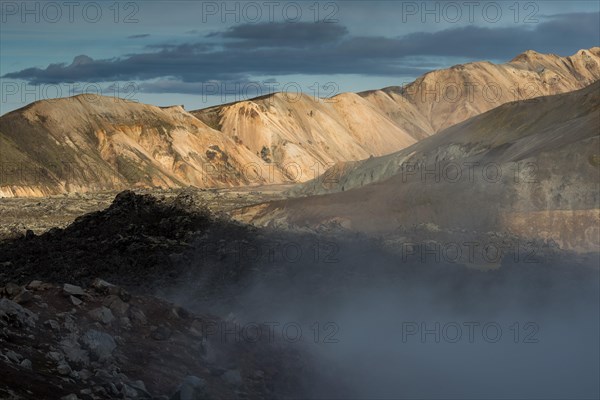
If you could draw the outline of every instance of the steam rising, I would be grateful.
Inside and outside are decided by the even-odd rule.
[[[224,286],[216,300],[206,300],[206,277],[196,275],[185,286],[174,288],[168,296],[198,311],[216,310],[242,328],[253,324],[276,323],[273,334],[279,344],[300,349],[315,370],[305,388],[311,398],[461,399],[522,398],[596,398],[599,392],[599,276],[597,255],[568,262],[560,256],[533,264],[515,263],[509,259],[498,270],[480,271],[449,264],[400,263],[396,254],[372,242],[354,238],[317,238],[322,243],[336,243],[335,262],[325,263],[308,250],[292,262],[274,252],[247,260],[234,256],[229,256],[253,272],[235,284]],[[286,235],[279,241],[291,240],[302,249],[313,248],[315,237]],[[289,340],[281,330],[287,323],[301,328],[301,340]]]

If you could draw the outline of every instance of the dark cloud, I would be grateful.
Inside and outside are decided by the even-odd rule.
[[[136,35],[131,35],[126,38],[130,39],[134,39],[143,38],[150,36],[150,34],[134,34]]]
[[[600,13],[574,13],[549,16],[546,21],[533,24],[514,27],[492,28],[474,26],[450,29],[431,33],[414,33],[404,36],[399,51],[403,54],[449,56],[459,56],[476,58],[503,60],[509,59],[526,50],[531,49],[540,52],[569,55],[582,48],[588,48],[600,45]]]
[[[337,41],[348,34],[348,29],[340,24],[299,22],[300,23],[272,23],[246,24],[234,26],[224,32],[220,32],[209,34],[208,37],[220,37],[228,39],[234,39],[235,41],[227,44],[228,47],[241,47],[250,46],[255,48],[264,47],[315,47]]]
[[[507,60],[528,49],[565,55],[574,53],[578,49],[599,45],[599,13],[580,13],[549,16],[537,24],[492,28],[472,26],[447,29],[432,33],[418,32],[399,37],[358,37],[349,35],[346,28],[338,24],[308,23],[285,24],[281,23],[242,25],[212,34],[201,42],[178,44],[159,44],[147,46],[147,52],[98,61],[81,55],[70,64],[52,64],[45,68],[30,68],[4,75],[4,78],[24,79],[33,84],[48,83],[153,80],[161,83],[146,83],[146,91],[172,92],[177,93],[186,92],[185,84],[215,81],[230,82],[249,82],[255,76],[276,76],[296,74],[355,74],[377,76],[416,76],[428,71],[432,65],[417,66],[408,60],[421,56],[460,57],[472,59]]]
[[[551,16],[549,21],[542,24],[536,30],[536,34],[535,43],[537,47],[536,50],[542,52],[555,52],[554,48],[561,49],[563,53],[568,49],[572,48],[574,43],[578,43],[580,48],[588,48],[600,45],[600,13],[572,13],[564,15],[555,15]],[[551,41],[545,40],[545,38],[551,38]]]

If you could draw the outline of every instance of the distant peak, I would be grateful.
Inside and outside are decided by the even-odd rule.
[[[68,107],[75,104],[88,104],[92,106],[98,106],[105,107],[115,105],[134,105],[139,104],[146,107],[155,107],[150,105],[112,96],[106,96],[89,93],[76,94],[78,95],[37,100],[11,112],[18,113],[29,110],[38,110],[59,109],[63,107]]]
[[[184,105],[171,105],[169,106],[161,106],[160,108],[164,110],[185,110],[185,109]]]
[[[521,53],[512,59],[511,62],[526,61],[533,58],[537,58],[543,54],[537,52],[533,50],[527,50],[522,53]]]
[[[585,56],[596,55],[596,56],[600,55],[600,47],[593,47],[589,49],[581,49],[576,52],[573,56]]]

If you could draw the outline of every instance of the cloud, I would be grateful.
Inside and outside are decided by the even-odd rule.
[[[558,15],[548,16],[546,21],[528,26],[524,25],[514,27],[490,28],[473,26],[449,29],[431,33],[414,33],[404,36],[398,51],[407,54],[420,55],[457,56],[488,59],[509,59],[526,50],[531,49],[540,52],[569,55],[582,48],[589,48],[599,45],[600,19],[600,13],[573,13]]]
[[[297,23],[243,24],[205,36],[202,41],[179,44],[156,44],[147,46],[145,52],[110,59],[94,60],[86,56],[79,56],[70,64],[51,64],[44,68],[29,68],[5,74],[4,78],[24,79],[32,84],[74,82],[141,81],[158,80],[161,84],[146,82],[145,91],[187,93],[186,85],[213,81],[232,82],[249,82],[255,76],[357,74],[365,76],[417,76],[429,71],[431,64],[419,66],[409,61],[417,57],[461,57],[469,59],[507,60],[528,49],[570,55],[580,48],[598,46],[599,13],[579,13],[548,16],[541,22],[536,24],[494,28],[472,26],[452,28],[434,32],[417,32],[398,37],[351,36],[346,27],[336,24],[312,23]]]
[[[237,48],[250,46],[255,48],[266,47],[288,47],[292,48],[315,47],[337,41],[348,34],[348,29],[344,26],[337,24],[300,22],[295,24],[285,23],[270,23],[248,24],[236,25],[223,32],[218,32],[207,35],[207,37],[219,37],[229,39],[234,39],[234,41],[226,45],[229,47],[233,47]]]
[[[131,35],[126,38],[130,39],[134,39],[143,38],[150,36],[150,34],[134,34],[136,35]]]

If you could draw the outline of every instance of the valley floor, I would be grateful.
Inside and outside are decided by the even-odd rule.
[[[25,234],[28,229],[36,234],[40,234],[52,228],[63,228],[70,224],[78,217],[88,213],[101,210],[109,206],[119,192],[115,191],[50,196],[42,198],[23,197],[19,198],[0,198],[0,239],[13,238]],[[183,192],[192,193],[198,202],[204,204],[212,211],[216,213],[222,212],[226,213],[237,208],[268,201],[283,199],[285,191],[289,189],[292,185],[271,185],[265,186],[206,189],[189,188],[185,189],[140,189],[135,192],[166,198],[172,198]]]
[[[386,398],[470,399],[523,398],[596,398],[600,392],[598,382],[599,282],[598,254],[573,254],[541,242],[520,257],[508,253],[488,268],[475,268],[464,261],[453,262],[438,244],[471,241],[474,232],[443,231],[420,225],[395,237],[372,237],[335,228],[312,231],[250,226],[227,217],[227,212],[248,203],[283,197],[285,187],[237,190],[160,192],[155,194],[127,192],[77,198],[25,199],[2,200],[5,213],[12,209],[15,224],[20,214],[33,232],[0,241],[0,394],[0,398],[21,399],[209,399]],[[516,239],[490,234],[479,238],[483,242]]]

